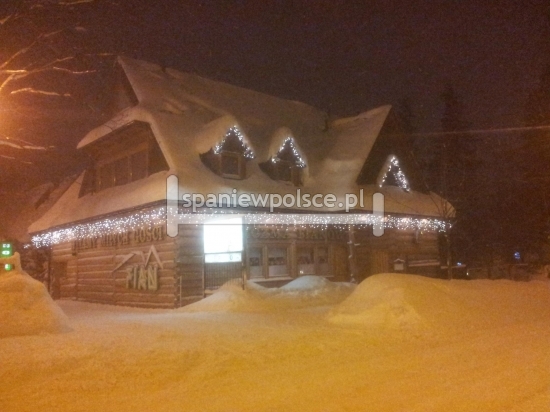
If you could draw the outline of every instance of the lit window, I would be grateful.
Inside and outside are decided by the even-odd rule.
[[[214,220],[203,225],[204,235],[204,243],[205,263],[240,262],[243,248],[243,230],[241,217],[221,220]]]

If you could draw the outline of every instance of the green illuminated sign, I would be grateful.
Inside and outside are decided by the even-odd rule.
[[[1,245],[0,252],[0,257],[9,257],[13,255],[13,247],[11,243],[9,242],[1,242],[0,245]],[[4,267],[5,270],[8,271],[12,270],[12,264],[5,264]]]
[[[11,243],[7,242],[2,242],[0,252],[1,256],[6,257],[12,256],[13,252],[13,248]]]

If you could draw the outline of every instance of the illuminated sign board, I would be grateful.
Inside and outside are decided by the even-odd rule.
[[[204,243],[205,263],[212,263],[235,262],[240,262],[242,258],[243,242],[243,227],[241,218],[224,218],[212,220],[204,225]]]

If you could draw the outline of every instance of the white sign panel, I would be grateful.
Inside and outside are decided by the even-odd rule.
[[[242,218],[221,218],[208,222],[203,225],[204,231],[204,245],[205,261],[208,263],[237,262],[241,261],[241,255],[243,248],[243,233]]]

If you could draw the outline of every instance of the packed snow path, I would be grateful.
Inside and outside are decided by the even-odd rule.
[[[252,291],[253,297],[230,288],[225,289],[225,300],[233,303],[223,306],[221,297],[201,302],[202,311],[198,307],[175,311],[134,309],[67,301],[57,302],[68,316],[73,331],[61,334],[11,337],[0,340],[0,411],[298,411],[546,411],[550,404],[550,297],[547,283],[439,281],[422,278],[378,275],[365,281],[341,304],[312,299],[312,291],[270,292],[268,300],[262,300],[262,291]],[[286,302],[294,295],[298,304],[275,310],[272,300],[282,293]],[[369,296],[374,288],[386,296],[383,304]],[[429,296],[418,297],[419,290],[431,292]],[[437,317],[434,312],[454,310]],[[342,293],[341,288],[334,288],[330,293]],[[392,316],[380,316],[385,311]]]

